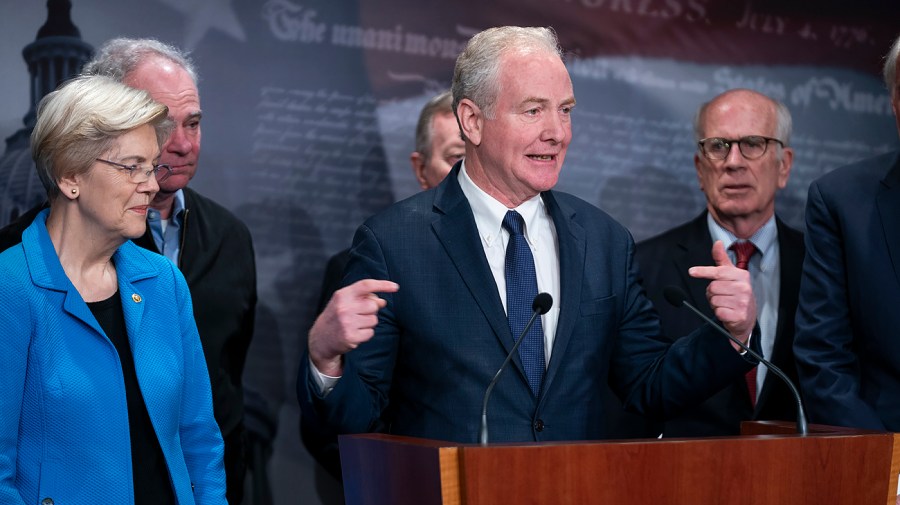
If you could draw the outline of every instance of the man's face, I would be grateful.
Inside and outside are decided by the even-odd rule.
[[[481,112],[480,135],[470,140],[478,146],[471,151],[476,153],[486,181],[482,181],[482,189],[509,207],[514,207],[542,192],[550,189],[556,184],[572,134],[570,113],[575,103],[572,84],[565,65],[557,55],[547,52],[524,54],[509,53],[501,57],[499,77],[499,93],[494,102],[493,118],[488,118]]]
[[[124,84],[147,91],[153,99],[169,107],[169,117],[175,122],[175,128],[163,146],[159,163],[171,165],[171,175],[164,181],[160,182],[160,194],[170,194],[186,186],[195,174],[200,153],[201,133],[200,125],[201,113],[198,90],[190,75],[180,66],[164,58],[153,56],[147,58],[125,77]]]
[[[465,151],[465,146],[462,140],[456,119],[452,112],[436,113],[431,119],[431,131],[430,156],[426,157],[421,153],[417,152],[412,153],[411,160],[414,172],[423,190],[429,189],[438,185],[445,177],[456,162],[463,158]]]
[[[779,145],[773,141],[767,144],[765,153],[759,158],[753,160],[745,159],[736,142],[731,147],[726,158],[722,160],[711,160],[701,152],[695,153],[695,164],[700,186],[706,195],[708,210],[718,222],[725,225],[736,220],[760,219],[761,224],[774,214],[775,192],[786,185],[789,177],[793,153],[790,148],[784,148],[779,161]],[[774,105],[765,97],[753,92],[736,91],[717,98],[707,109],[701,123],[703,130],[703,138],[718,137],[733,140],[748,136],[775,137],[777,119]]]

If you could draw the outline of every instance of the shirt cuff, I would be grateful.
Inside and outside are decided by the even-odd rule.
[[[748,348],[751,346],[751,342],[753,334],[752,330],[751,333],[745,343],[745,344]],[[746,355],[748,351],[746,349],[742,348],[741,348],[738,355],[742,356]]]
[[[312,372],[312,376],[314,381],[319,388],[319,392],[323,397],[327,397],[329,393],[333,390],[338,381],[341,377],[340,376],[336,377],[323,374],[319,371],[310,358],[309,360],[310,368]]]

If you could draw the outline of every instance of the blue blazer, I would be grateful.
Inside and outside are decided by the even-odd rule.
[[[399,292],[385,296],[389,304],[380,312],[374,337],[345,356],[344,375],[324,398],[314,384],[307,357],[302,358],[297,390],[304,419],[341,434],[376,431],[459,442],[477,442],[483,392],[514,343],[505,312],[483,250],[471,209],[457,181],[459,164],[437,188],[416,195],[371,218],[357,231],[344,283],[368,277],[398,282]],[[631,235],[604,212],[570,195],[550,191],[542,195],[557,230],[561,280],[559,324],[540,398],[531,394],[518,355],[501,377],[492,395],[488,411],[491,441],[587,440],[604,438],[607,432],[602,396],[607,380],[633,410],[666,413],[681,404],[700,401],[753,366],[734,351],[725,338],[704,329],[670,347],[660,333],[658,319],[638,280]]]
[[[794,348],[802,390],[811,422],[900,432],[900,152],[891,152],[833,171],[810,185],[806,211],[806,256],[803,267]]]
[[[48,211],[43,211],[24,233],[23,241],[0,255],[0,413],[0,504],[36,504],[48,498],[59,504],[133,503],[129,424],[121,365],[115,349],[63,271],[45,225]],[[113,256],[123,308],[137,374],[149,416],[156,431],[179,504],[226,504],[222,439],[212,414],[209,378],[192,313],[190,296],[185,280],[170,261],[128,242],[124,243]]]

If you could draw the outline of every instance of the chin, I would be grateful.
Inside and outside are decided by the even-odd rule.
[[[191,176],[187,174],[176,174],[170,176],[163,182],[158,184],[160,188],[159,192],[164,193],[173,193],[186,187],[191,180]]]
[[[139,238],[145,234],[147,228],[146,221],[142,221],[140,225],[134,224],[136,225],[129,226],[124,229],[122,235],[124,240],[133,240]]]

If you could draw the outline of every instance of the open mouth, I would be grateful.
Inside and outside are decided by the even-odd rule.
[[[530,158],[539,161],[551,161],[555,159],[555,155],[528,155],[526,156]]]

